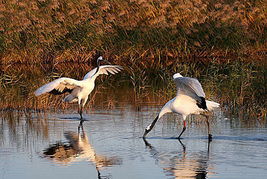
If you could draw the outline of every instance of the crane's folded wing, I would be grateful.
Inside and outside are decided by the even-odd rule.
[[[205,100],[205,94],[202,87],[200,83],[197,79],[188,77],[176,77],[178,78],[174,78],[175,84],[176,82],[177,91],[177,95],[182,94],[189,96],[194,99],[196,100],[198,107],[205,109],[207,109],[206,103]]]
[[[205,94],[203,89],[201,85],[197,79],[188,77],[177,77],[179,78],[175,78],[174,80],[176,84],[177,90],[178,91],[188,95],[193,94],[194,94],[201,97],[205,97]]]

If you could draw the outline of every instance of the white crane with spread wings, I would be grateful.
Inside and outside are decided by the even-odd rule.
[[[95,86],[95,80],[99,75],[104,74],[106,75],[111,74],[115,74],[122,70],[123,69],[121,66],[117,65],[104,65],[100,66],[100,61],[104,60],[103,59],[101,55],[97,60],[97,67],[92,70],[85,75],[83,79],[84,80],[77,80],[70,78],[65,77],[59,78],[42,86],[33,93],[37,96],[47,93],[57,95],[65,93],[70,93],[62,100],[65,102],[73,103],[74,102],[78,102],[79,107],[78,108],[78,112],[80,115],[81,119],[83,119],[82,115],[82,111],[84,106],[87,102],[88,96],[91,93]]]

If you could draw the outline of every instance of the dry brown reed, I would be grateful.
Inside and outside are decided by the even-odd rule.
[[[111,58],[128,60],[134,58],[148,60],[161,57],[163,59],[185,57],[189,55],[200,56],[222,56],[243,53],[250,55],[251,52],[266,52],[267,1],[241,0],[231,0],[227,1],[219,0],[187,0],[181,1],[159,0],[96,0],[92,1],[82,0],[5,0],[0,2],[0,54],[2,64],[43,62],[56,63],[64,61],[88,61],[95,53],[100,52]]]

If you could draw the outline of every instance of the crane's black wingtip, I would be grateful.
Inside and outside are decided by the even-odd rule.
[[[62,91],[58,90],[59,89],[54,89],[49,92],[51,94],[56,95],[60,95],[66,93],[70,93],[74,90],[72,89],[70,89],[65,87]]]
[[[207,110],[207,108],[206,101],[204,97],[199,97],[200,100],[197,100],[197,106],[202,109]]]

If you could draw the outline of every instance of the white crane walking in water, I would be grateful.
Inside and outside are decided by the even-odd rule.
[[[106,75],[110,74],[108,73],[113,74],[117,73],[123,69],[121,66],[117,65],[104,65],[100,66],[100,61],[104,60],[101,55],[97,60],[97,67],[92,70],[85,75],[83,79],[84,80],[76,80],[71,78],[63,77],[55,80],[38,88],[34,93],[37,96],[41,95],[45,93],[48,93],[56,95],[62,94],[68,92],[69,94],[62,100],[65,102],[73,103],[74,102],[78,102],[79,107],[78,108],[78,113],[80,114],[81,120],[83,119],[82,114],[83,107],[84,107],[87,101],[89,93],[90,94],[91,93],[95,86],[95,80],[99,75],[104,74]]]
[[[217,107],[221,104],[211,101],[205,100],[205,94],[201,85],[197,79],[188,77],[184,77],[179,73],[177,73],[173,75],[174,81],[176,84],[177,89],[177,93],[176,97],[175,97],[166,103],[161,110],[158,115],[154,120],[145,130],[143,137],[145,138],[146,136],[152,129],[158,120],[159,119],[165,114],[171,112],[181,114],[183,118],[183,122],[184,126],[182,131],[178,137],[179,140],[181,136],[186,129],[186,119],[188,115],[193,114],[200,114],[205,116],[206,118],[207,125],[208,129],[208,139],[210,140],[212,139],[212,135],[210,134],[210,130],[209,125],[208,116],[204,114],[206,111],[210,111]]]

